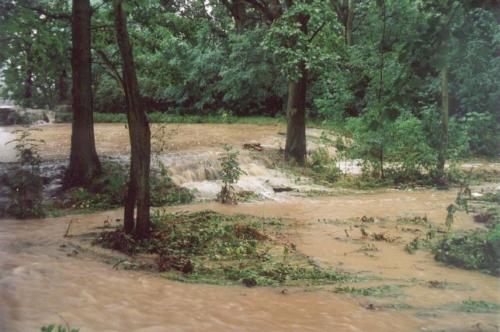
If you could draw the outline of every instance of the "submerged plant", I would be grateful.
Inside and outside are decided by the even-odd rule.
[[[78,332],[81,330],[74,328],[72,328],[68,326],[65,326],[52,324],[50,325],[46,325],[42,327],[41,327],[40,331],[43,332]]]

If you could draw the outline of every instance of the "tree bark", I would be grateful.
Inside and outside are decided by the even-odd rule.
[[[70,161],[69,167],[65,176],[65,187],[68,188],[87,184],[96,176],[100,174],[101,170],[101,166],[96,151],[93,124],[92,86],[91,65],[91,9],[89,0],[73,0],[72,17],[72,43],[73,45],[71,63],[72,63],[72,93],[73,99],[72,103],[73,115],[71,144]]]
[[[305,67],[305,63],[301,62],[300,67],[301,77],[296,81],[290,81],[288,87],[287,118],[287,129],[285,153],[286,160],[293,160],[301,165],[305,163],[306,149],[305,113],[307,84],[307,71]]]
[[[246,4],[243,0],[222,0],[222,2],[233,18],[235,23],[236,30],[241,31],[245,27],[247,23],[247,19]]]
[[[150,130],[148,120],[141,103],[138,84],[133,57],[132,48],[129,42],[126,17],[122,7],[122,0],[114,0],[113,5],[115,16],[115,22],[116,36],[123,62],[123,83],[127,109],[127,116],[129,127],[129,134],[131,145],[131,160],[129,186],[126,201],[124,217],[124,228],[127,233],[134,233],[135,237],[139,239],[143,239],[148,237],[150,233],[150,193],[149,182],[151,149],[150,138]],[[137,205],[137,215],[134,228],[134,210]]]
[[[285,159],[289,161],[292,160],[301,165],[305,164],[306,154],[306,109],[306,99],[308,74],[305,62],[301,61],[299,64],[299,78],[295,81],[289,81],[288,90],[287,115],[287,131],[285,151]],[[297,18],[301,30],[306,36],[308,32],[308,26],[309,16],[302,14]],[[295,47],[292,42],[291,47]]]
[[[439,177],[443,177],[446,159],[446,152],[448,144],[448,136],[449,102],[448,79],[448,69],[446,65],[441,69],[441,140],[439,149],[438,154],[438,160],[437,169]]]

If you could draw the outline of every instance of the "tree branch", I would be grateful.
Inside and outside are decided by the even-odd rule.
[[[72,17],[70,13],[55,13],[47,11],[46,9],[41,6],[37,6],[29,4],[23,1],[22,1],[18,3],[19,6],[25,9],[31,10],[41,15],[43,15],[51,19],[66,20],[70,21]]]
[[[326,21],[322,23],[318,28],[318,30],[317,28],[309,39],[309,42],[312,42],[313,40],[319,32],[323,29],[326,24]]]
[[[97,55],[102,59],[104,65],[109,69],[111,77],[112,76],[124,89],[124,83],[122,78],[116,66],[115,65],[109,58],[104,51],[100,50],[96,50]]]

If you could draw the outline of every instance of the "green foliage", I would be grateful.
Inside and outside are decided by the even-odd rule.
[[[353,118],[349,120],[347,125],[348,131],[352,132],[353,138],[353,143],[351,147],[348,151],[349,155],[355,158],[360,158],[365,162],[365,171],[381,176],[382,168],[388,169],[402,177],[409,178],[413,178],[419,175],[423,171],[427,171],[432,168],[435,157],[435,152],[431,149],[426,141],[425,134],[423,130],[421,122],[413,115],[405,113],[399,116],[392,122],[382,120],[383,122],[378,118],[378,113],[374,110],[362,114],[359,118]]]
[[[498,138],[498,132],[500,132],[500,126],[498,121],[493,114],[485,113],[470,112],[462,119],[470,148],[472,152],[479,155],[483,155],[491,157],[497,156],[500,152],[500,141]]]
[[[97,177],[86,187],[79,187],[73,188],[60,197],[56,198],[53,206],[57,208],[67,209],[102,210],[119,207],[123,205],[125,200],[128,180],[128,172],[125,166],[115,162],[104,162],[101,176]],[[194,197],[192,193],[187,189],[176,186],[167,173],[166,169],[153,169],[151,173],[150,184],[150,192],[151,206],[155,207],[160,206],[167,205],[188,203],[192,201]]]
[[[20,105],[30,107],[52,107],[59,101],[61,89],[61,77],[70,78],[66,74],[70,69],[69,56],[71,43],[70,32],[70,26],[63,20],[54,20],[25,7],[4,1],[0,5],[0,29],[2,33],[2,48],[0,52],[0,66],[2,70],[3,82],[0,94],[4,98],[17,101]],[[50,12],[70,12],[67,1],[39,1],[39,5],[43,6]]]
[[[497,225],[495,228],[488,231],[482,230],[478,230],[446,235],[433,249],[436,259],[451,265],[467,269],[471,269],[484,270],[496,275],[500,275],[500,226]]]
[[[343,287],[339,287],[335,289],[335,293],[343,293],[350,294],[358,296],[383,297],[394,297],[401,294],[400,288],[403,286],[397,285],[381,285],[383,286],[369,287],[365,288]]]
[[[15,143],[14,149],[16,150],[19,164],[14,167],[13,171],[4,175],[2,181],[9,191],[9,203],[6,209],[6,213],[17,218],[42,218],[45,214],[43,207],[43,179],[40,172],[41,159],[38,150],[41,141],[31,138],[31,134],[34,129],[18,130],[13,133],[20,136],[7,144]]]
[[[74,328],[72,328],[67,326],[51,324],[52,325],[46,325],[42,327],[41,327],[40,331],[43,332],[78,332],[81,330]]]
[[[121,230],[103,233],[96,241],[106,247],[130,254],[148,253],[157,255],[155,270],[163,273],[168,277],[185,281],[224,284],[242,284],[249,287],[256,286],[324,284],[330,284],[346,280],[348,276],[326,269],[319,268],[299,254],[288,248],[287,244],[272,239],[268,234],[279,232],[282,224],[279,220],[258,218],[244,215],[226,216],[210,211],[171,214],[158,210],[152,215],[153,233],[149,240],[138,242],[124,234]]]
[[[129,3],[130,34],[133,44],[141,95],[152,122],[225,123],[241,123],[240,115],[282,115],[287,94],[287,82],[298,79],[302,63],[308,71],[307,106],[309,118],[333,123],[353,135],[354,143],[348,148],[349,156],[362,159],[369,174],[379,178],[387,166],[398,182],[412,180],[433,169],[442,141],[440,112],[441,94],[439,72],[446,67],[449,73],[450,117],[446,157],[450,162],[471,154],[493,157],[499,154],[497,134],[499,130],[498,108],[500,77],[500,28],[495,19],[496,9],[490,2],[470,1],[352,1],[353,26],[352,41],[347,43],[345,1],[295,1],[290,7],[278,1],[281,11],[271,19],[245,2],[246,21],[240,28],[222,2],[211,2],[209,15],[200,1],[140,2],[141,10],[133,10],[137,4]],[[70,83],[70,25],[64,20],[53,19],[30,9],[5,2],[0,5],[0,29],[5,37],[5,47],[0,50],[0,60],[4,81],[2,94],[22,105],[52,107],[59,102],[65,81]],[[100,29],[111,24],[111,6],[105,2],[93,15],[93,58],[95,110],[114,114],[96,114],[97,122],[124,122],[124,99],[120,83],[118,51],[112,29]],[[47,12],[70,13],[68,1],[38,1]],[[58,115],[57,121],[69,121],[70,114]]]
[[[469,298],[469,299],[465,300],[459,305],[458,310],[461,311],[469,313],[498,313],[500,310],[500,305],[493,303],[485,301],[479,300],[473,300]]]
[[[241,175],[246,174],[241,168],[237,160],[239,153],[237,150],[233,150],[231,146],[225,145],[224,147],[225,153],[219,159],[221,164],[222,178],[223,185],[221,191],[218,195],[218,199],[223,203],[232,204],[236,203],[236,198],[234,193],[234,189],[233,185],[238,181]]]
[[[316,173],[316,177],[317,177],[327,182],[332,183],[336,182],[342,175],[341,171],[336,164],[336,160],[330,157],[328,150],[324,148],[319,148],[314,150],[309,158],[308,163],[314,173]]]
[[[242,117],[230,115],[219,110],[219,115],[175,115],[159,112],[154,112],[148,113],[149,123],[215,123],[213,124],[224,123],[250,124],[263,125],[274,125],[283,123],[284,119],[280,117],[256,116],[248,116]],[[126,114],[122,113],[94,113],[94,123],[127,123]],[[56,113],[56,123],[72,122],[72,113]]]

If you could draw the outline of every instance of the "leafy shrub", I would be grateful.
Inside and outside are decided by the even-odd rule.
[[[467,135],[472,153],[492,157],[497,156],[500,152],[500,141],[498,138],[498,134],[500,131],[500,125],[495,119],[494,114],[471,112],[466,115],[462,120],[465,126]]]
[[[221,191],[218,195],[218,200],[223,203],[230,204],[236,204],[237,200],[234,193],[234,189],[233,185],[238,181],[241,175],[246,174],[241,168],[237,160],[239,153],[238,151],[232,149],[232,147],[226,145],[224,148],[226,153],[221,156],[219,160],[221,164],[222,175],[222,179],[223,185]]]
[[[332,183],[338,180],[342,176],[342,171],[338,167],[335,160],[331,158],[328,151],[324,148],[318,148],[312,153],[309,159],[309,163],[312,170],[320,176],[320,177],[328,182]]]
[[[6,144],[15,143],[15,149],[17,153],[19,164],[15,166],[13,173],[4,175],[2,181],[9,191],[9,203],[6,209],[7,214],[21,219],[28,218],[42,218],[45,214],[43,207],[43,181],[40,170],[41,159],[37,151],[38,145],[43,142],[31,138],[31,133],[32,129],[26,129],[13,132],[20,137]]]
[[[469,269],[486,270],[496,275],[500,275],[500,225],[497,225],[495,228],[488,231],[482,230],[478,230],[470,231],[458,234],[450,234],[445,236],[433,249],[436,260],[444,262],[462,268]]]

